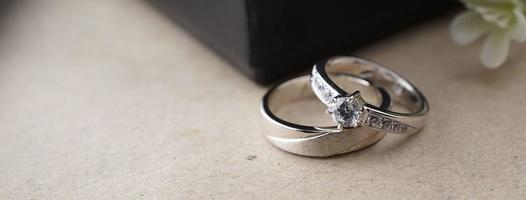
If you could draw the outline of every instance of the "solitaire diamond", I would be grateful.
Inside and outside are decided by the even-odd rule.
[[[363,107],[364,103],[358,93],[357,95],[346,96],[342,97],[337,97],[333,99],[327,111],[332,114],[332,117],[335,122],[341,125],[345,128],[351,128],[358,127],[362,120]]]

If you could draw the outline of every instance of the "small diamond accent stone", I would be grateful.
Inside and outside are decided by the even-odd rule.
[[[368,125],[374,127],[381,128],[380,121],[380,117],[379,117],[375,115],[371,114],[372,115],[369,115],[367,122]]]
[[[382,121],[382,128],[388,130],[391,128],[392,121],[391,120],[387,118],[383,118]]]
[[[397,132],[402,132],[402,126],[400,124],[396,123],[395,122],[392,126],[392,131]]]
[[[342,125],[344,128],[348,128],[357,127],[361,124],[363,109],[363,105],[360,101],[359,97],[351,96],[347,97],[337,97],[332,100],[330,105],[327,111],[332,114],[332,117],[335,122]]]

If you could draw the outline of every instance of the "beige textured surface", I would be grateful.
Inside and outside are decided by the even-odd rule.
[[[327,159],[315,159],[296,156],[279,151],[264,141],[261,134],[258,102],[265,89],[256,86],[187,34],[140,1],[65,1],[18,1],[14,9],[3,19],[0,35],[0,199],[279,199],[522,199],[526,198],[526,70],[525,47],[514,46],[512,58],[507,65],[496,71],[483,70],[476,62],[478,47],[459,48],[451,44],[447,32],[447,19],[406,33],[356,53],[386,65],[407,77],[428,96],[432,110],[426,130],[411,137],[389,136],[373,147],[353,154]]]

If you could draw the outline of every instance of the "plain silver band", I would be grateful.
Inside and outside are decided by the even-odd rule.
[[[380,140],[385,135],[377,130],[364,127],[349,129],[342,129],[337,126],[322,127],[303,125],[293,123],[280,118],[274,114],[282,106],[297,100],[304,98],[316,98],[313,93],[310,87],[308,74],[278,84],[269,90],[264,96],[261,103],[261,113],[270,123],[266,123],[264,127],[266,131],[265,136],[270,143],[283,150],[292,153],[306,156],[323,157],[346,153],[358,150],[373,144]],[[374,93],[378,95],[374,97],[378,106],[388,109],[391,104],[391,99],[385,91],[379,90]],[[339,74],[346,77],[345,83],[352,85],[361,84],[376,90],[369,82],[349,75]]]
[[[426,115],[429,110],[429,105],[426,99],[419,90],[404,78],[392,71],[380,65],[364,59],[348,56],[338,56],[321,61],[314,65],[311,75],[311,85],[316,96],[325,104],[329,106],[331,99],[349,94],[333,82],[327,73],[347,73],[369,81],[376,87],[383,88],[387,91],[395,104],[407,109],[411,113],[399,113],[376,107],[367,103],[364,107],[365,119],[361,125],[383,131],[388,133],[407,134],[414,133],[423,128]]]

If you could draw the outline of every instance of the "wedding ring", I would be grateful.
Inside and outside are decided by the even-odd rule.
[[[295,113],[301,117],[310,117],[326,119],[324,115],[324,105],[319,102],[313,93],[310,87],[308,75],[298,77],[288,80],[277,85],[272,88],[264,95],[261,105],[261,110],[262,114],[270,123],[264,124],[266,139],[271,143],[282,150],[296,154],[307,156],[324,157],[355,151],[364,148],[377,142],[385,135],[377,130],[363,127],[343,129],[333,125],[331,121],[327,126],[321,126],[303,125],[283,115],[288,114]],[[375,88],[367,81],[348,74],[336,73],[333,77],[339,82],[342,88],[351,89],[360,89],[365,99],[382,109],[389,109],[391,102],[389,95],[381,88]],[[306,109],[316,107],[314,106],[304,106],[297,109],[286,112],[286,106],[303,100],[311,100],[312,103],[317,104],[320,110],[311,116],[307,116]]]
[[[404,78],[392,71],[378,64],[359,58],[347,56],[339,56],[320,61],[313,67],[310,82],[314,92],[319,99],[328,107],[327,112],[331,114],[333,119],[341,128],[348,128],[367,127],[389,133],[406,134],[415,133],[424,127],[424,120],[429,110],[429,106],[426,99],[419,90]],[[393,103],[393,108],[401,110],[390,110],[372,105],[368,103],[363,99],[359,90],[346,90],[351,92],[347,92],[335,83],[330,75],[337,72],[350,74],[368,81],[376,87],[383,88],[389,93]]]

